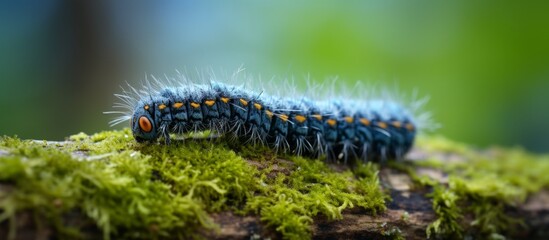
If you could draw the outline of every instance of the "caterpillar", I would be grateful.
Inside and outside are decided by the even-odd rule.
[[[112,126],[128,120],[136,142],[153,142],[162,137],[166,144],[170,144],[170,133],[181,134],[208,130],[218,135],[228,135],[244,144],[262,144],[272,147],[277,151],[288,152],[298,155],[307,155],[345,161],[349,159],[374,160],[400,159],[409,151],[412,146],[421,121],[415,121],[411,111],[419,108],[426,101],[415,101],[408,110],[396,101],[381,98],[365,100],[333,97],[327,100],[312,96],[288,96],[270,95],[263,91],[253,91],[238,83],[238,74],[234,73],[231,79],[238,84],[232,84],[213,79],[192,81],[180,74],[179,79],[166,78],[168,83],[163,83],[155,78],[153,82],[147,80],[142,89],[138,90],[128,84],[129,90],[123,89],[123,94],[114,94],[122,101],[115,104],[114,108],[124,108],[126,111],[113,111],[105,113],[123,114],[110,122]],[[420,120],[425,122],[426,116],[420,116]]]

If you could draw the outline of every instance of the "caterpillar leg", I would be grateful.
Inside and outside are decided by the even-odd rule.
[[[167,134],[164,136],[165,140],[165,145],[170,145],[171,141],[169,134]]]

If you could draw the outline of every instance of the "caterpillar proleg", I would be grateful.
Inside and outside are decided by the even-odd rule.
[[[106,112],[123,114],[111,122],[111,126],[130,120],[134,138],[139,142],[153,142],[162,137],[166,144],[170,144],[170,133],[181,134],[208,130],[215,134],[232,136],[243,144],[264,144],[278,151],[289,152],[296,155],[325,156],[329,159],[342,159],[383,160],[391,158],[400,159],[410,150],[419,127],[429,116],[425,114],[416,117],[412,114],[426,101],[415,101],[406,108],[395,100],[385,97],[362,99],[357,97],[329,95],[323,98],[319,97],[319,88],[312,87],[309,94],[289,94],[287,90],[280,94],[271,94],[264,89],[254,90],[247,87],[241,80],[249,81],[246,77],[239,78],[239,71],[231,76],[229,81],[218,81],[213,74],[207,79],[191,80],[181,75],[174,79],[166,78],[165,83],[153,77],[153,81],[147,81],[140,90],[130,86],[120,94],[114,94],[122,101],[114,105],[115,108],[123,108],[127,111]]]

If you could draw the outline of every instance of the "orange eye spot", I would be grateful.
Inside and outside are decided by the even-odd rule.
[[[354,120],[353,117],[346,117],[344,118],[347,123],[353,123]]]
[[[150,133],[152,129],[152,125],[148,118],[144,116],[141,116],[139,119],[139,126],[141,130],[148,133],[149,131]]]
[[[393,121],[392,124],[394,127],[399,128],[402,126],[401,122],[397,121]]]
[[[161,104],[158,106],[159,110],[162,110],[166,108],[166,105],[165,104]]]
[[[332,119],[330,119],[326,121],[328,124],[329,125],[332,127],[334,127],[336,124],[337,123],[336,120]]]
[[[322,120],[322,116],[320,114],[316,114],[311,116],[313,117],[320,121]]]
[[[271,111],[266,110],[265,113],[269,118],[272,118],[273,114]]]
[[[145,110],[149,110],[150,106],[149,108],[149,105],[145,105],[144,108]]]
[[[303,123],[306,119],[306,117],[302,115],[296,115],[295,117],[296,121],[300,122],[298,123]]]
[[[226,97],[221,97],[220,100],[225,103],[228,103],[230,99]]]
[[[193,102],[190,103],[191,107],[196,108],[200,107],[200,104]]]
[[[241,98],[242,99],[239,99],[241,104],[244,106],[247,106],[248,105],[248,101],[245,100]]]
[[[181,102],[177,102],[173,104],[173,107],[177,109],[181,108],[183,105],[183,103]]]
[[[413,124],[409,123],[406,124],[406,129],[408,129],[410,131],[414,130],[415,128]]]
[[[214,105],[215,104],[215,100],[206,100],[204,103],[208,106],[210,107]]]
[[[262,105],[257,103],[254,103],[254,107],[258,110],[261,110],[262,109]]]
[[[288,116],[284,114],[282,114],[278,117],[283,121],[286,122],[288,120]]]
[[[370,125],[370,121],[369,120],[365,118],[361,118],[360,121],[363,125],[367,126]]]
[[[377,125],[381,128],[386,129],[387,127],[387,123],[383,122],[378,122]]]

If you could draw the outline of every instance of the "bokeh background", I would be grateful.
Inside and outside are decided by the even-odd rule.
[[[121,84],[141,81],[146,74],[175,75],[175,69],[207,68],[232,70],[244,64],[247,73],[270,77],[294,76],[297,81],[309,74],[315,81],[323,81],[328,77],[339,76],[339,84],[351,86],[358,80],[392,86],[396,83],[404,93],[419,89],[420,94],[432,97],[427,107],[442,126],[435,133],[482,147],[491,145],[522,146],[533,151],[549,153],[549,2],[492,1],[195,1],[96,1],[24,0],[0,2],[0,135],[15,135],[24,138],[60,140],[69,135],[83,131],[89,133],[109,129],[108,122],[112,116],[106,116],[101,113],[110,109]]]

